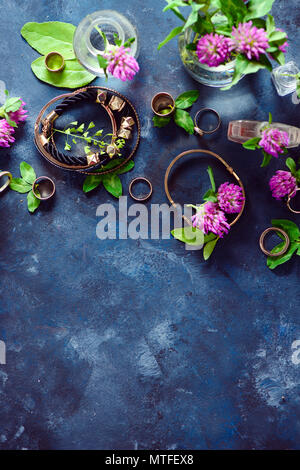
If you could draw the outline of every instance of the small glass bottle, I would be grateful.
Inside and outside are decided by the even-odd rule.
[[[253,121],[247,120],[238,120],[236,121],[230,121],[228,128],[228,139],[231,141],[242,144],[247,141],[253,138],[261,136],[263,130],[266,126],[287,132],[289,136],[289,143],[288,148],[292,148],[300,146],[300,129],[296,127],[280,123],[272,123],[270,126],[268,122]]]
[[[104,71],[99,67],[98,56],[103,53],[105,47],[103,38],[95,28],[98,27],[105,35],[110,45],[115,45],[115,36],[116,34],[123,43],[134,36],[135,40],[130,46],[130,53],[133,57],[137,58],[139,51],[139,40],[137,30],[129,20],[117,11],[109,10],[101,10],[88,15],[80,22],[75,32],[73,41],[74,51],[77,58],[81,65],[94,75],[104,77]]]

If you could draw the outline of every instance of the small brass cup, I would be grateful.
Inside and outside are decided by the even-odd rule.
[[[59,52],[53,51],[49,53],[48,53],[45,58],[45,65],[48,71],[51,72],[56,73],[60,72],[64,69],[65,65],[65,61],[63,56]],[[61,65],[57,67],[53,68],[50,66],[50,62],[52,58],[56,58],[55,57],[59,59],[61,61]]]
[[[153,97],[151,103],[151,107],[154,114],[160,117],[167,117],[171,115],[174,111],[175,107],[175,101],[173,97],[168,93],[164,92],[160,92]]]

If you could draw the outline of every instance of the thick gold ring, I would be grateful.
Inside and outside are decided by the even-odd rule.
[[[298,214],[300,214],[300,211],[297,211],[292,208],[290,204],[292,196],[295,192],[297,193],[300,189],[300,188],[297,188],[296,190],[291,193],[288,197],[287,204],[288,209],[293,213]]]
[[[281,256],[287,252],[289,248],[290,244],[290,240],[288,234],[283,230],[277,227],[270,227],[263,232],[260,238],[259,243],[261,249],[264,254],[271,257],[277,257]],[[285,241],[285,245],[281,251],[277,253],[273,253],[269,251],[265,248],[264,243],[265,237],[271,232],[278,232],[284,236]]]
[[[6,171],[1,171],[0,174],[0,179],[5,176],[7,176],[7,180],[5,182],[0,188],[0,192],[3,192],[9,185],[12,179],[12,174],[10,172]]]
[[[59,52],[53,51],[51,52],[49,52],[45,57],[45,65],[48,71],[51,72],[57,73],[62,71],[64,69],[65,65],[65,61],[63,56]],[[52,68],[49,66],[49,62],[52,57],[56,57],[62,60],[60,61],[62,62],[60,66],[56,68]]]

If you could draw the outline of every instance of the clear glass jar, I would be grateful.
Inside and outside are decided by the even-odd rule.
[[[227,64],[216,67],[209,67],[208,65],[200,63],[195,52],[187,49],[186,46],[194,41],[195,37],[195,32],[188,27],[185,32],[180,35],[178,39],[178,44],[180,56],[184,66],[189,74],[198,82],[204,85],[212,87],[224,87],[228,85],[232,82],[233,74],[234,74],[235,60],[227,63]]]
[[[88,15],[80,22],[75,32],[73,41],[74,51],[77,58],[81,65],[87,69],[91,73],[97,76],[104,77],[104,72],[99,66],[97,55],[104,53],[104,42],[102,37],[95,28],[96,26],[104,32],[110,44],[115,45],[114,33],[118,35],[120,40],[124,43],[130,38],[135,37],[135,41],[130,45],[130,54],[137,59],[139,51],[139,40],[137,30],[129,20],[121,14],[116,11],[110,10],[101,10]]]

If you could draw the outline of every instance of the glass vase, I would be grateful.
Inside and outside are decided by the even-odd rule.
[[[234,72],[235,60],[231,61],[226,64],[215,67],[209,67],[208,65],[200,63],[196,54],[195,51],[186,49],[186,46],[194,41],[195,37],[195,32],[188,27],[185,32],[180,35],[178,39],[178,44],[180,56],[183,64],[189,74],[198,82],[204,85],[212,87],[224,87],[228,85],[232,82]]]
[[[103,69],[100,68],[97,56],[103,54],[105,48],[103,39],[95,27],[98,27],[105,35],[110,45],[115,45],[115,35],[118,35],[119,39],[124,43],[130,38],[134,37],[135,41],[130,46],[130,54],[137,59],[139,50],[139,41],[137,29],[126,17],[116,11],[110,10],[101,10],[88,15],[82,20],[75,31],[73,43],[75,55],[82,66],[86,68],[91,73],[97,76],[104,77]]]

